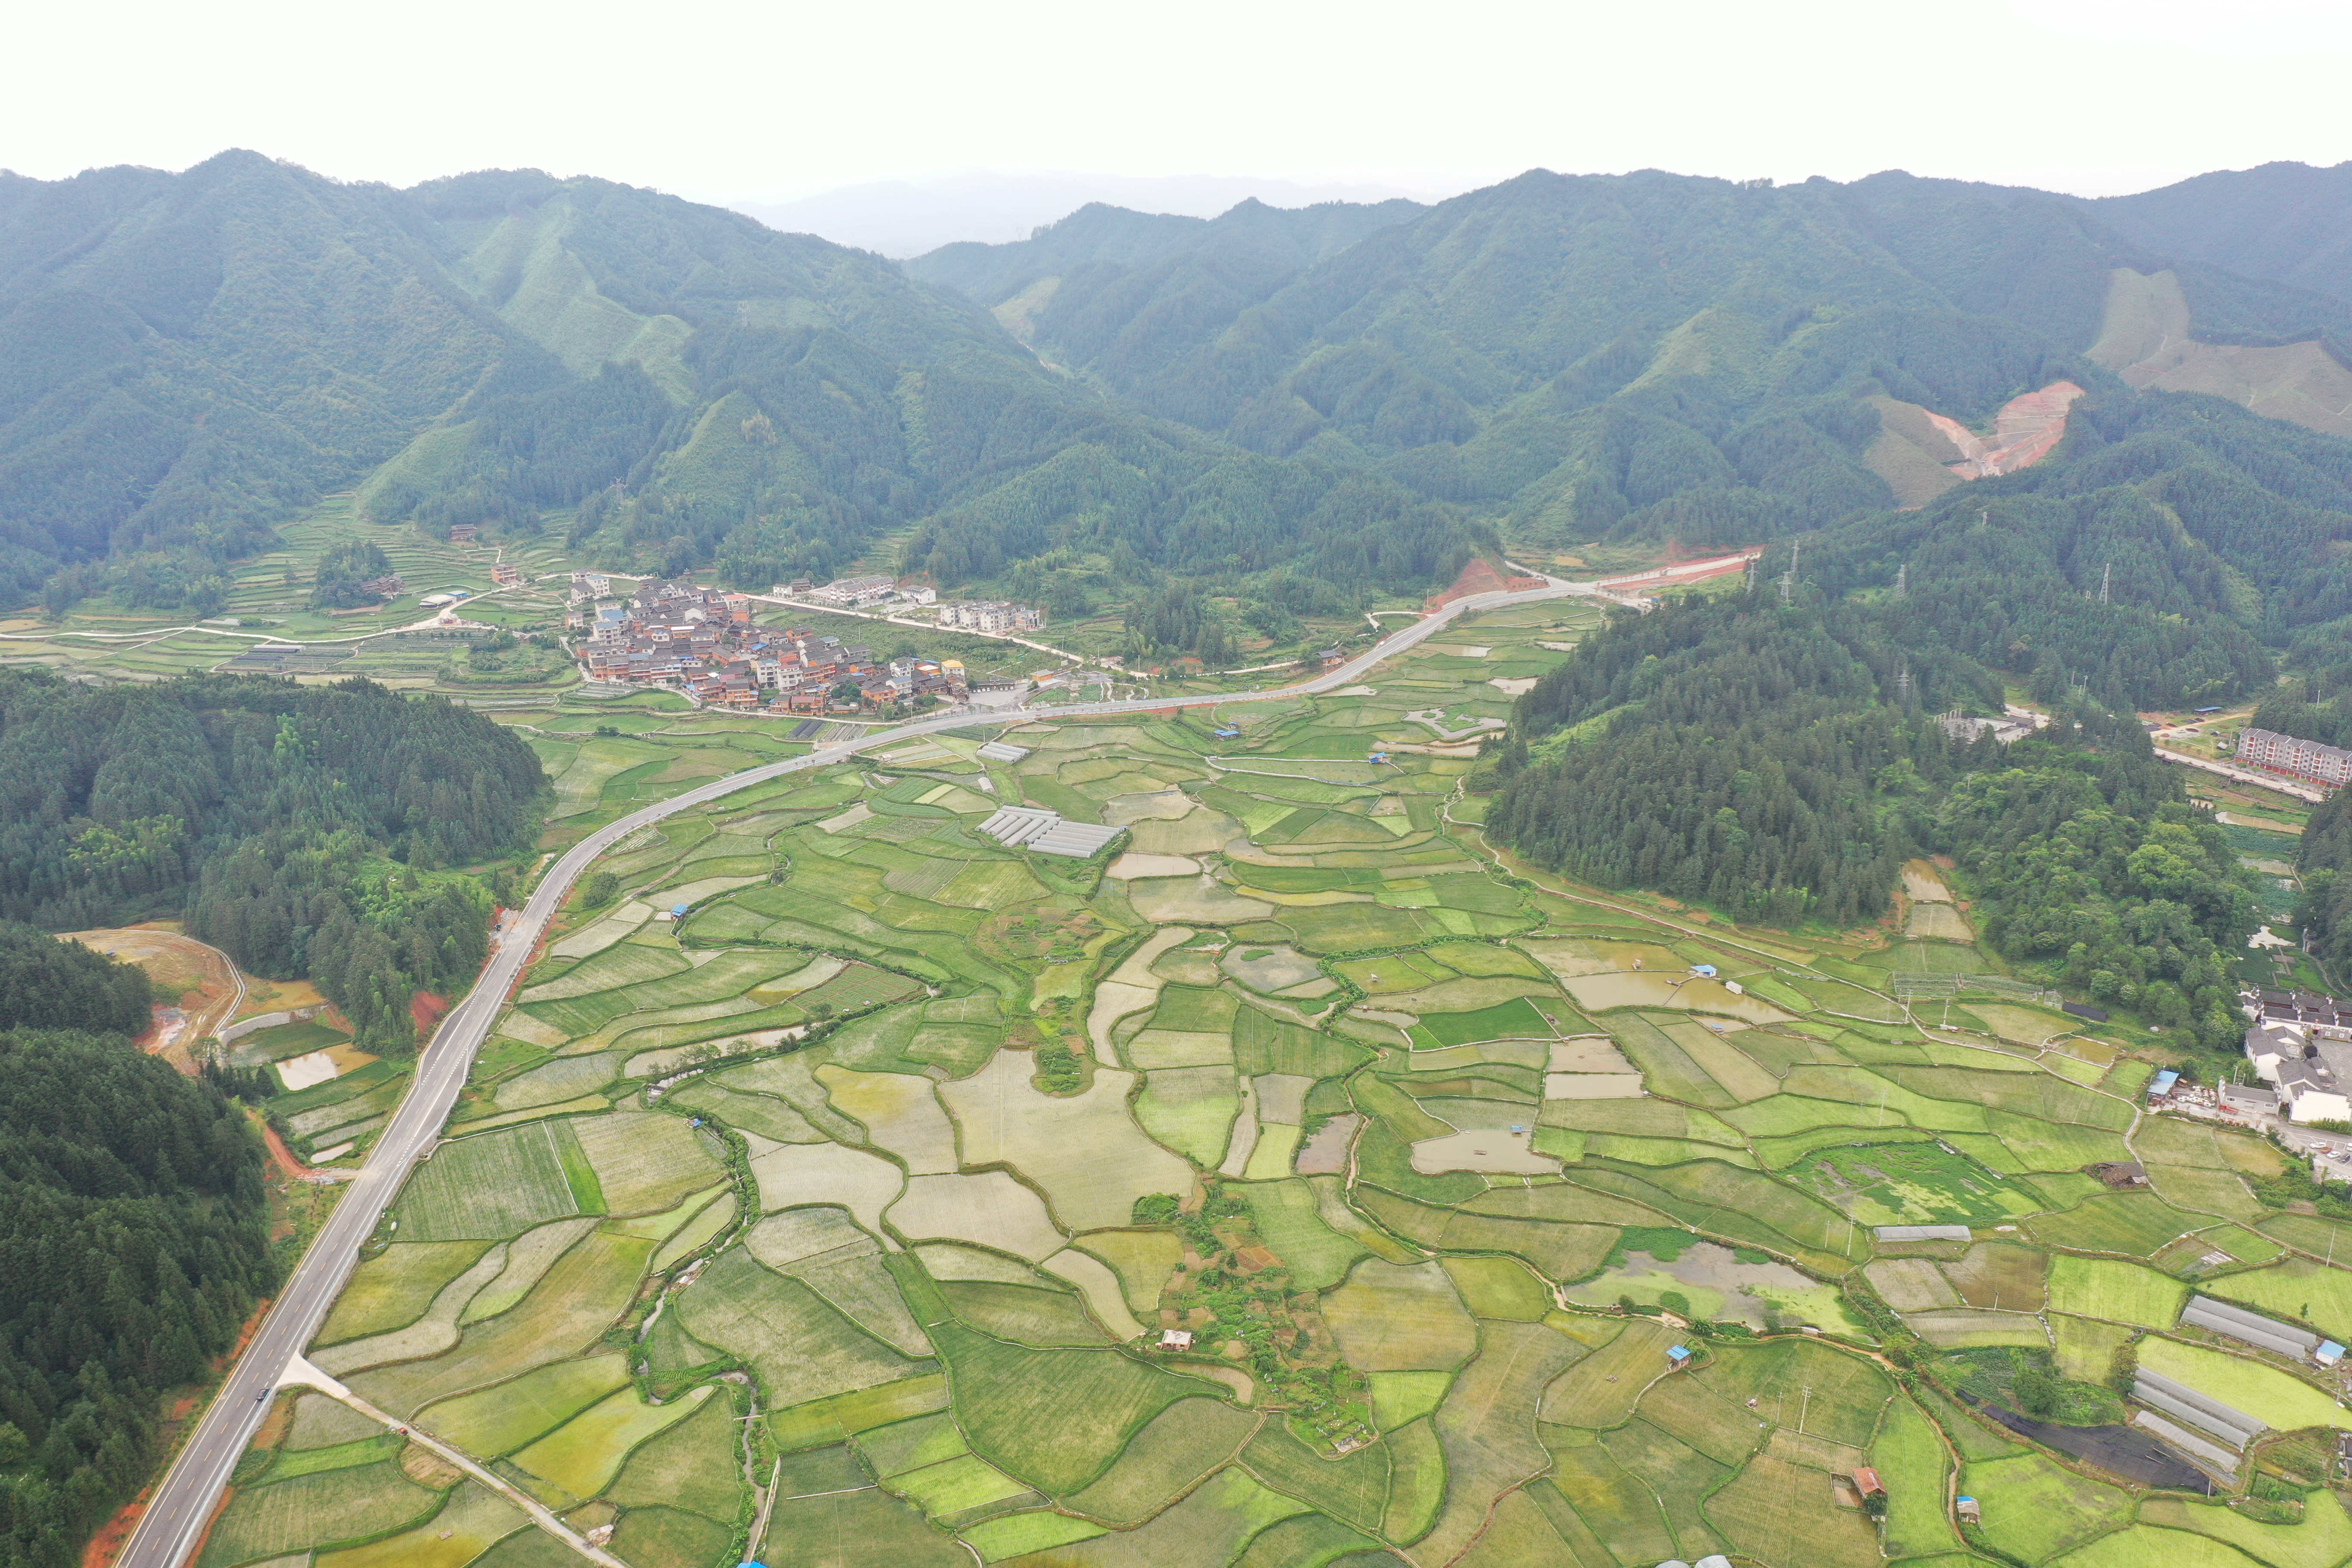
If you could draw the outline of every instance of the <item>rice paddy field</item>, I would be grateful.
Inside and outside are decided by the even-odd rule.
[[[605,857],[617,896],[569,912],[518,988],[436,1151],[412,1176],[310,1353],[374,1406],[456,1447],[638,1568],[738,1563],[1634,1568],[1720,1552],[1760,1568],[1963,1563],[1979,1544],[2028,1565],[2184,1561],[2337,1568],[2352,1530],[2316,1477],[2280,1502],[2291,1429],[2352,1425],[2316,1371],[2179,1324],[2197,1291],[2345,1337],[2352,1295],[2326,1221],[2263,1211],[2246,1182],[2277,1167],[2246,1135],[2136,1114],[2151,1064],[2042,1008],[1897,1000],[1894,974],[1998,975],[1967,935],[1824,937],[1737,928],[1646,897],[1608,895],[1499,860],[1481,836],[1465,740],[1591,624],[1583,609],[1543,605],[1473,621],[1339,696],[1111,722],[1038,721],[770,784],[642,831]],[[512,1568],[576,1560],[504,1498],[315,1392],[265,1432],[205,1549],[205,1568],[365,1559]],[[2122,1366],[2154,1369],[2276,1426],[2205,1500],[2150,1487],[1983,1419],[1990,1356],[2103,1390]],[[772,728],[571,694],[521,717],[557,784],[551,847],[615,813],[789,747]],[[974,830],[999,804],[1032,804],[1126,830],[1092,862],[1008,851]],[[1968,1242],[1880,1243],[1880,1226],[1965,1225]],[[2152,1186],[2112,1192],[2084,1166],[2142,1160]],[[1848,1478],[1873,1467],[1892,1493],[1884,1521],[1864,1513]],[[1954,1488],[1979,1500],[1981,1528],[1954,1519]],[[1024,749],[1016,763],[978,759],[984,737]]]

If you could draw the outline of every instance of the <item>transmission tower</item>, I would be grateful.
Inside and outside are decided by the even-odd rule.
[[[1784,574],[1780,584],[1780,604],[1785,609],[1790,604],[1801,552],[1801,541],[1792,543],[1790,566]]]
[[[2105,606],[2110,603],[2109,592],[2111,580],[2112,564],[2109,563],[2103,566],[2102,584],[2099,597],[2100,604]]]
[[[1898,602],[1904,600],[1907,595],[1907,563],[1898,567],[1898,574],[1894,587],[1894,598]]]

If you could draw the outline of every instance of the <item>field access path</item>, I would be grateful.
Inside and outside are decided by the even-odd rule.
[[[415,1164],[432,1151],[481,1046],[542,934],[578,877],[614,843],[667,816],[790,773],[840,763],[859,752],[936,731],[1012,722],[1144,712],[1314,694],[1354,683],[1378,664],[1416,646],[1466,612],[1595,594],[1592,584],[1548,578],[1544,588],[1486,594],[1454,601],[1316,679],[1270,689],[1057,706],[1034,714],[1016,709],[965,711],[919,720],[839,742],[810,753],[740,772],[648,805],[596,830],[557,859],[500,938],[486,969],[420,1054],[412,1087],[326,1224],[297,1265],[148,1502],[117,1562],[121,1568],[177,1568],[192,1554],[241,1454],[354,1267],[360,1252]]]

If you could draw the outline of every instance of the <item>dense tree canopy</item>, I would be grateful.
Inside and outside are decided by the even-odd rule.
[[[2300,841],[2297,864],[2304,886],[2293,918],[2302,926],[2315,955],[2339,977],[2352,976],[2352,790],[2338,789],[2311,814]]]
[[[2000,690],[1979,665],[1937,647],[1906,648],[1907,600],[1784,606],[1761,592],[1625,616],[1585,643],[1525,696],[1496,772],[1502,790],[1488,817],[1492,831],[1533,860],[1610,887],[1649,886],[1755,921],[1851,925],[1886,910],[1904,859],[1930,851],[1953,854],[1969,878],[1983,937],[1998,950],[2214,1044],[2235,1038],[2226,959],[2254,924],[2252,895],[2220,829],[2191,805],[2128,711],[2118,718],[2079,696],[2062,704],[2052,726],[2012,743],[1949,734],[1933,717],[1946,707],[1995,708]]]
[[[407,997],[469,975],[484,954],[486,902],[478,882],[436,872],[518,850],[535,836],[542,772],[527,745],[487,718],[437,698],[406,698],[362,679],[318,689],[253,679],[194,678],[163,686],[92,689],[19,669],[0,674],[0,916],[68,930],[184,913],[190,933],[216,943],[255,973],[314,977],[372,1046],[398,1047],[411,1039]]]
[[[265,1159],[257,1134],[215,1088],[132,1049],[121,1036],[23,1030],[0,1035],[0,1566],[58,1568],[78,1561],[87,1535],[146,1480],[157,1457],[162,1394],[203,1376],[208,1359],[229,1349],[258,1297],[275,1283],[260,1179]]]
[[[362,539],[332,546],[323,552],[315,569],[310,604],[312,608],[350,608],[381,602],[387,595],[369,590],[364,584],[394,574],[393,563],[380,545]]]
[[[28,1027],[141,1035],[150,1026],[152,984],[141,968],[97,952],[77,942],[63,941],[19,921],[0,921],[0,1029]]]

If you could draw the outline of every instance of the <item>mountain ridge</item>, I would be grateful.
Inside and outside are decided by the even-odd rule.
[[[381,525],[563,528],[576,554],[621,571],[675,573],[712,564],[738,585],[841,572],[891,538],[902,568],[1083,605],[1158,594],[1290,595],[1343,613],[1372,589],[1416,594],[1500,542],[1750,544],[1887,515],[1947,484],[1936,440],[1890,465],[1888,420],[1916,407],[1980,437],[2014,399],[2062,382],[2084,388],[2050,463],[2089,456],[2101,420],[2152,420],[2170,432],[2141,479],[2220,461],[2242,482],[2335,515],[2352,497],[2245,458],[2245,443],[2303,450],[2263,426],[2145,412],[2230,387],[2221,372],[2284,375],[2253,346],[2219,368],[2148,358],[2176,338],[2319,342],[2352,327],[2344,301],[2155,251],[2046,194],[1886,173],[1847,184],[1531,173],[1436,205],[1237,205],[1213,220],[1086,207],[1013,247],[957,247],[904,265],[651,191],[528,170],[476,172],[403,190],[337,183],[240,151],[178,176],[115,169],[58,183],[0,180],[0,342],[21,342],[0,407],[0,566],[55,605],[106,583],[137,602],[204,607],[208,576],[327,485],[356,485],[360,515]],[[2233,523],[2231,567],[2286,592],[2299,626],[2332,592]],[[2338,536],[2332,521],[2286,531],[2299,541]]]
[[[0,180],[0,344],[14,373],[0,372],[0,572],[19,601],[38,590],[54,609],[106,584],[142,605],[208,612],[222,592],[221,564],[262,547],[271,526],[329,489],[356,484],[372,521],[537,530],[548,510],[596,502],[570,523],[573,541],[607,565],[673,573],[721,560],[744,582],[845,568],[882,531],[973,502],[1078,447],[1119,453],[1149,493],[1173,496],[1223,460],[1199,436],[1160,426],[1052,375],[968,300],[914,281],[880,258],[651,191],[530,171],[481,171],[403,190],[337,183],[239,149],[177,175],[114,169],[60,182]],[[1311,549],[1304,521],[1338,476],[1318,469],[1261,505],[1258,533]],[[1069,511],[1033,492],[1021,504],[1066,521]],[[1438,573],[1447,563],[1413,553],[1413,574]]]
[[[2104,198],[2071,198],[2112,227],[2158,250],[2352,300],[2352,161],[2325,167],[2280,160],[2242,171],[2213,171],[2149,191]]]

